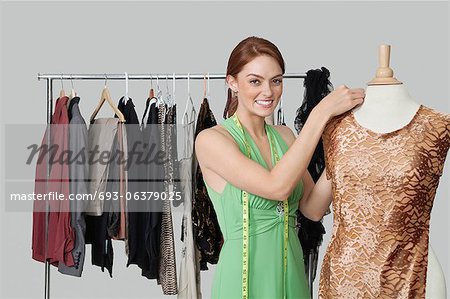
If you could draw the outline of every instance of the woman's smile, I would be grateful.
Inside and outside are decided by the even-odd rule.
[[[259,107],[261,107],[265,109],[271,109],[273,105],[274,100],[270,99],[266,99],[262,100],[257,100],[255,101]]]

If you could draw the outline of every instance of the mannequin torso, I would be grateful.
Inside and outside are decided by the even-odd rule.
[[[410,122],[420,106],[409,94],[403,84],[397,85],[379,85],[367,86],[364,104],[354,109],[354,116],[360,125],[373,131],[381,133],[391,132],[402,127]]]
[[[361,126],[378,133],[386,133],[394,131],[407,125],[412,119],[418,110],[420,106],[409,94],[403,84],[397,84],[395,85],[372,85],[367,87],[364,104],[354,109],[353,111],[355,119]],[[441,266],[438,261],[436,255],[429,244],[426,295],[426,299],[435,299],[446,298],[446,291],[445,280]]]

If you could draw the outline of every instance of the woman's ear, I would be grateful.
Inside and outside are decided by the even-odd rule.
[[[238,91],[237,85],[237,81],[235,77],[231,75],[227,75],[226,79],[227,81],[227,83],[230,89],[235,92]]]

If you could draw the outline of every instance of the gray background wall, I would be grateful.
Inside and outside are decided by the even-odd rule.
[[[224,73],[230,52],[239,41],[250,35],[265,37],[275,43],[284,55],[287,72],[304,72],[310,69],[325,66],[330,69],[334,86],[345,84],[352,87],[362,87],[373,77],[377,64],[377,46],[382,43],[392,44],[391,64],[397,78],[404,82],[410,93],[417,101],[444,112],[450,113],[448,61],[448,2],[232,2],[78,2],[22,2],[10,1],[1,3],[1,124],[44,124],[46,120],[45,96],[45,82],[36,80],[37,73],[183,73]],[[5,211],[5,168],[1,167],[1,257],[1,298],[42,298],[45,266],[31,259],[31,213]],[[82,279],[62,275],[52,269],[52,298],[163,298],[160,287],[142,277],[137,267],[125,267],[125,256],[122,243],[116,241],[113,279],[90,264],[89,251]],[[431,243],[443,267],[448,282],[450,277],[449,246],[449,163],[447,162],[432,212],[431,231]],[[303,95],[302,80],[286,80],[283,98],[287,124],[292,128],[296,110],[299,106]],[[89,82],[75,81],[75,88],[82,98],[81,109],[86,119],[90,115],[99,99],[103,81]],[[225,86],[223,81],[211,81],[211,106],[219,122],[225,102]],[[141,116],[148,92],[149,82],[130,82],[130,93]],[[173,214],[178,266],[181,248],[180,235],[181,210],[176,210]],[[210,289],[215,267],[211,266],[209,271],[202,273],[202,287],[204,298],[210,298]],[[187,92],[186,82],[178,81],[176,95],[180,108],[179,117],[184,109]],[[194,81],[190,86],[197,110],[201,102],[202,81]],[[124,92],[124,82],[110,81],[109,85],[112,96],[117,100]],[[327,216],[324,222],[327,232],[321,251],[320,261],[330,238],[332,216]],[[2,166],[10,157],[6,156],[2,142]],[[108,115],[108,108],[103,108],[99,115]],[[28,182],[29,189],[22,192],[32,192],[33,184]],[[55,82],[55,96],[61,86]],[[0,126],[4,141],[5,127]],[[70,83],[66,80],[65,85],[68,91]]]

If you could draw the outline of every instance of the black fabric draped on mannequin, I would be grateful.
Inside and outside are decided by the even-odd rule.
[[[304,95],[302,105],[297,109],[294,124],[295,129],[299,134],[309,115],[315,106],[326,96],[331,92],[333,86],[329,80],[330,73],[327,68],[323,67],[320,69],[309,70],[304,81]],[[307,218],[299,211],[297,211],[297,219],[299,228],[298,235],[303,251],[304,256],[305,270],[308,280],[311,277],[310,285],[316,276],[319,248],[322,242],[325,231],[324,227],[320,221],[316,222]],[[324,154],[322,140],[320,139],[311,159],[308,170],[312,177],[314,182],[317,182],[325,167]],[[312,273],[307,272],[312,271]]]

